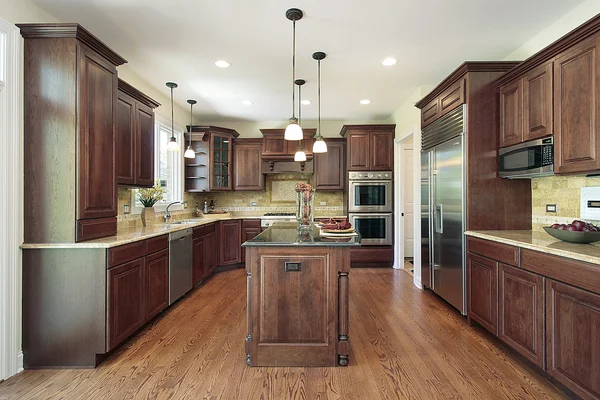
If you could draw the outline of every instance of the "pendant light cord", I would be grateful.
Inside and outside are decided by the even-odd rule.
[[[321,60],[318,60],[318,128],[319,132],[318,133],[317,138],[321,138],[321,64],[320,66]]]
[[[192,133],[193,113],[192,108],[193,110],[193,103],[190,103],[190,120],[189,137],[189,147],[191,147],[192,137]]]
[[[172,134],[171,138],[174,138],[174,115],[173,91],[173,87],[171,87],[171,122]]]
[[[301,116],[301,93],[301,89],[302,85],[298,85],[299,95],[299,112],[298,123],[301,127],[301,121],[302,123]],[[296,151],[301,151],[303,150],[302,143],[303,145],[303,140],[300,140],[298,146],[298,150]]]
[[[293,100],[292,107],[293,109],[292,118],[295,118],[295,59],[296,55],[295,34],[295,27],[296,21],[297,20],[293,19],[293,67],[292,92],[292,96]]]

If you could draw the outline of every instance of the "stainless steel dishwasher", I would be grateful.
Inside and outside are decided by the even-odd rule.
[[[169,305],[176,301],[191,289],[193,285],[192,272],[193,258],[192,254],[193,250],[192,234],[193,230],[189,228],[183,230],[177,231],[169,234]]]

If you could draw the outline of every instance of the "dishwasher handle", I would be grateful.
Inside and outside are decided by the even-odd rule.
[[[192,236],[193,232],[192,228],[185,228],[187,229],[180,230],[169,234],[169,241],[171,242],[181,240],[185,240],[187,237]]]

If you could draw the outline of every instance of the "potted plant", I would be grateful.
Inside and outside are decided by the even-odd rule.
[[[152,225],[155,223],[156,217],[155,210],[153,207],[155,203],[163,199],[166,192],[160,185],[157,179],[153,187],[149,188],[139,189],[137,193],[137,198],[144,206],[141,213],[141,217],[143,226]]]

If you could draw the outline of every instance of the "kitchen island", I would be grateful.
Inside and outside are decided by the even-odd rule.
[[[316,229],[303,233],[298,232],[296,223],[278,223],[242,245],[246,248],[247,293],[247,326],[246,347],[247,365],[254,366],[344,366],[348,364],[349,344],[348,329],[349,325],[348,298],[350,259],[350,248],[360,246],[360,236],[345,236],[325,237]]]

